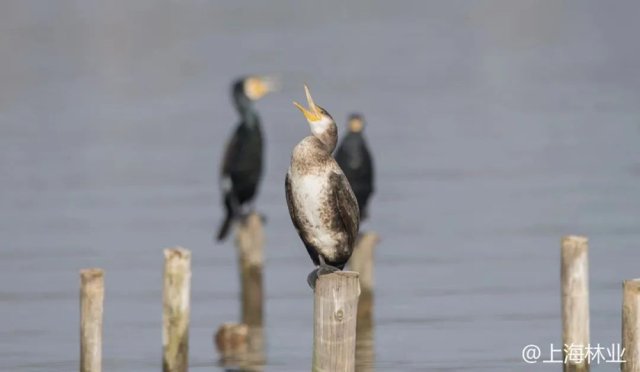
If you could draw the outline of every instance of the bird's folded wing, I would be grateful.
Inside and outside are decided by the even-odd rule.
[[[337,173],[333,173],[330,180],[330,184],[333,189],[333,193],[335,196],[338,210],[343,223],[349,236],[350,244],[353,246],[357,236],[359,227],[359,210],[357,201],[348,181],[344,174]]]
[[[365,173],[367,176],[367,183],[370,185],[371,189],[371,193],[373,193],[375,189],[374,182],[374,170],[373,159],[370,152],[365,147],[365,154],[364,152],[365,160],[364,158],[365,169]]]
[[[296,214],[295,199],[292,193],[291,181],[287,173],[285,181],[285,192],[287,204],[290,216],[293,223],[296,229],[300,232],[299,219]]]
[[[221,175],[227,175],[231,172],[232,168],[236,161],[237,155],[240,150],[239,137],[237,129],[233,135],[228,142],[225,149],[224,155],[222,159],[221,170]]]

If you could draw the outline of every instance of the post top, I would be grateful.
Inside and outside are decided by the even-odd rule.
[[[81,269],[80,272],[81,278],[88,280],[95,278],[104,276],[104,270],[100,268],[84,268],[86,269]]]
[[[262,218],[258,213],[254,212],[251,213],[251,214],[247,216],[245,222],[249,225],[258,225],[262,223]]]
[[[355,271],[337,271],[329,275],[335,275],[347,277],[351,277],[355,278],[359,277],[359,273]]]
[[[623,289],[634,289],[640,291],[640,278],[635,278],[633,279],[624,280],[623,282]]]
[[[381,239],[379,235],[375,232],[371,231],[360,232],[358,240],[361,241],[367,240],[371,242],[368,244],[374,244],[374,245],[379,243]]]
[[[579,244],[584,244],[588,242],[588,238],[586,236],[576,235],[567,235],[562,238],[563,245],[564,244],[571,242]]]
[[[355,271],[336,271],[329,274],[324,274],[319,276],[319,280],[323,278],[325,278],[329,279],[332,277],[338,277],[353,278],[357,278],[359,277],[359,273]]]
[[[182,247],[178,246],[177,246],[173,248],[168,248],[164,250],[164,253],[165,259],[178,258],[190,259],[191,255],[190,251]]]

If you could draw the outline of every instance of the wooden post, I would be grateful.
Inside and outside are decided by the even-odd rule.
[[[190,310],[190,292],[191,270],[190,266],[191,254],[189,250],[178,247],[164,250],[165,261],[164,272],[163,315],[163,372],[186,372],[188,368],[188,334]]]
[[[632,280],[627,280],[623,282],[623,297],[622,320],[622,343],[621,347],[624,352],[621,359],[625,361],[621,365],[621,372],[636,372],[640,371],[640,279],[634,279]]]
[[[249,327],[245,324],[239,323],[223,323],[214,336],[214,343],[220,356],[219,362],[222,367],[240,367],[241,370],[254,371],[261,370],[265,362],[264,349],[263,328],[255,327]]]
[[[363,317],[371,317],[373,312],[373,290],[374,250],[379,240],[378,235],[372,232],[368,232],[361,235],[356,243],[354,251],[349,261],[349,265],[350,269],[359,273],[359,279],[361,290],[361,294],[359,299],[358,312],[358,318]]]
[[[236,240],[236,246],[238,251],[241,283],[241,306],[242,322],[251,328],[259,327],[263,328],[263,287],[262,278],[264,237],[261,218],[258,214],[253,213],[242,221],[237,231]]]
[[[243,220],[238,229],[236,239],[236,244],[238,252],[241,282],[241,317],[242,323],[248,326],[247,347],[247,352],[245,356],[244,365],[253,366],[263,364],[265,360],[264,352],[263,319],[263,256],[264,236],[261,215],[253,213]]]
[[[219,328],[215,335],[214,340],[215,344],[220,355],[220,362],[222,366],[229,366],[241,364],[248,353],[248,342],[249,328],[246,324],[232,323],[223,323]]]
[[[263,317],[263,256],[264,236],[261,215],[252,213],[240,222],[237,229],[235,242],[238,254],[238,263],[240,274],[241,292],[240,296],[241,308],[241,323],[224,323],[215,334],[215,343],[219,353],[221,365],[226,367],[233,366],[254,369],[265,362],[264,350]]]
[[[562,239],[561,260],[562,307],[563,341],[563,359],[567,357],[567,348],[582,348],[583,360],[568,358],[566,363],[563,363],[563,372],[580,372],[589,371],[589,366],[586,349],[590,342],[589,329],[589,304],[588,281],[588,241],[586,237],[576,236],[567,236]]]
[[[373,371],[375,360],[374,350],[373,313],[374,298],[373,285],[374,255],[374,250],[379,240],[378,235],[372,231],[361,234],[357,242],[353,253],[349,261],[349,269],[359,273],[359,277],[361,292],[359,299],[357,313],[356,340],[356,371],[362,372]]]
[[[80,271],[81,281],[80,297],[81,311],[80,334],[80,347],[81,351],[80,362],[80,372],[101,372],[103,314],[104,292],[104,273],[102,269],[93,268],[95,269],[84,269]]]
[[[312,371],[336,371],[353,372],[355,367],[356,318],[357,314],[358,298],[360,293],[358,272],[351,272],[339,271],[334,273],[320,276],[316,283],[314,303],[314,347]]]

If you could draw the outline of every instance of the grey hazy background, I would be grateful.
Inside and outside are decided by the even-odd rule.
[[[304,280],[312,265],[291,225],[284,201],[283,181],[292,148],[309,130],[290,100],[303,98],[302,82],[308,82],[318,101],[341,123],[353,109],[365,114],[369,125],[366,132],[377,163],[377,189],[371,205],[372,218],[363,228],[378,231],[383,238],[376,255],[376,358],[378,371],[469,370],[559,370],[559,365],[525,365],[520,356],[524,344],[539,344],[547,360],[549,343],[560,344],[559,240],[566,233],[590,236],[592,341],[607,344],[620,341],[621,280],[640,276],[640,147],[639,3],[630,1],[417,1],[413,2],[367,1],[183,1],[12,1],[0,4],[0,371],[74,371],[78,364],[79,268],[95,266],[106,268],[105,371],[156,371],[160,369],[162,248],[179,244],[193,251],[191,362],[193,371],[218,371],[211,335],[221,322],[238,320],[238,284],[233,244],[213,245],[211,236],[221,217],[216,177],[223,146],[237,119],[228,94],[232,79],[245,73],[276,73],[284,78],[283,90],[258,102],[267,142],[266,174],[256,205],[268,216],[266,256],[268,371],[308,371],[312,345],[312,296]],[[615,371],[618,365],[593,366],[596,371]]]

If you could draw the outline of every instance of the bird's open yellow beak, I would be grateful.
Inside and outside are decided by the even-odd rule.
[[[312,98],[308,88],[306,84],[304,86],[307,100],[309,107],[309,109],[304,108],[302,105],[294,101],[293,103],[304,115],[307,120],[311,122],[317,121],[322,117],[318,108],[315,104]]]

